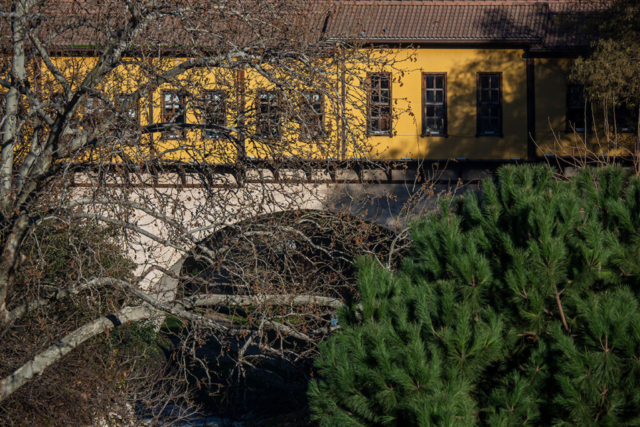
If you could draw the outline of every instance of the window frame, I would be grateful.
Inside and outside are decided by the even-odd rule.
[[[282,120],[283,114],[281,110],[281,98],[280,93],[276,90],[268,90],[264,89],[257,91],[256,97],[256,136],[268,139],[278,139],[282,138]],[[275,95],[275,104],[269,104],[276,106],[277,116],[277,125],[275,126],[276,132],[272,134],[269,130],[273,127],[270,124],[266,130],[264,127],[265,121],[262,116],[263,114],[261,110],[262,105],[261,96],[265,94],[271,94]]]
[[[367,75],[367,121],[366,125],[367,127],[367,136],[387,136],[391,137],[393,133],[393,102],[392,83],[393,85],[392,73],[388,72],[369,72]],[[379,106],[388,106],[389,110],[388,122],[389,126],[388,130],[380,130],[374,131],[372,128],[372,109],[373,105],[372,100],[372,91],[373,93],[372,80],[372,76],[383,76],[388,78],[389,82],[389,98],[388,105],[382,103],[378,103]]]
[[[422,130],[421,137],[448,137],[448,104],[447,81],[447,72],[422,72]],[[443,77],[443,99],[442,103],[443,111],[443,124],[442,131],[438,133],[426,132],[427,117],[426,113],[427,109],[427,77],[432,76],[436,77],[441,76]],[[436,105],[435,100],[433,105]]]
[[[585,96],[585,88],[583,84],[568,83],[566,86],[566,94],[565,117],[565,133],[569,133],[578,132],[578,133],[591,132],[592,128],[591,114],[592,110],[591,108],[591,104]],[[569,116],[569,112],[573,110],[577,110],[577,108],[570,108],[570,87],[582,87],[584,103],[585,105],[581,108],[582,112],[585,118],[584,128],[572,127],[570,121]]]
[[[140,107],[140,99],[136,100],[128,111],[123,111],[121,107],[124,98],[126,98],[132,94],[127,93],[125,94],[119,94],[117,99],[117,103],[113,102],[116,107],[117,113],[129,119],[131,119],[130,113],[132,110],[135,111],[135,119],[134,124],[139,126],[141,122],[140,117],[141,110]]]
[[[84,128],[87,124],[91,126],[91,128],[95,127],[99,122],[101,118],[104,118],[105,113],[108,109],[104,99],[102,96],[88,95],[85,99],[84,104],[82,108],[82,117],[81,121]]]
[[[187,98],[186,94],[179,89],[162,89],[161,92],[161,124],[176,123],[181,123],[186,126],[187,122]],[[165,122],[166,102],[165,95],[171,93],[176,94],[182,97],[182,102],[178,104],[183,106],[184,110],[183,115],[184,115],[183,122]],[[168,139],[181,139],[185,138],[185,128],[178,130],[166,130],[162,131],[162,135],[161,139],[165,140]]]
[[[222,107],[222,124],[217,126],[227,127],[228,122],[227,115],[228,99],[228,95],[227,91],[220,89],[207,89],[202,91],[201,95],[202,103],[206,102],[206,95],[209,94],[213,95],[220,94],[222,99],[221,103]],[[223,136],[219,134],[213,135],[207,135],[207,128],[208,124],[206,119],[207,117],[206,113],[206,109],[203,105],[200,109],[200,119],[203,125],[202,134],[202,139],[219,139]]]
[[[503,117],[503,72],[477,72],[476,81],[476,92],[477,97],[476,106],[476,137],[497,137],[501,138],[504,137],[504,132],[503,128],[504,124]],[[482,76],[498,76],[498,90],[499,96],[498,103],[499,117],[498,115],[499,123],[499,128],[497,132],[490,133],[482,130],[482,120],[483,118],[481,114],[483,104],[481,100],[482,94]],[[489,106],[493,105],[490,101]]]
[[[323,93],[319,91],[307,90],[302,93],[301,107],[310,109],[309,113],[317,116],[320,124],[319,129],[312,135],[301,129],[301,136],[303,140],[312,141],[321,141],[327,138],[325,119],[326,115],[325,104],[325,98]],[[320,104],[320,112],[317,112],[313,107],[313,102],[308,97],[315,95],[316,93],[320,98],[319,102]]]

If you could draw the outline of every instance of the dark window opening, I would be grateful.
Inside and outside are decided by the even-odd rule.
[[[322,139],[325,137],[324,120],[324,98],[321,93],[313,92],[308,92],[303,95],[302,105],[300,110],[302,111],[302,133],[304,138],[314,140]]]
[[[369,112],[368,116],[369,130],[370,134],[384,134],[389,135],[391,131],[391,75],[387,73],[369,74]]]
[[[258,112],[257,133],[263,137],[272,138],[279,138],[281,130],[281,114],[279,102],[279,98],[277,92],[271,91],[260,92],[258,96]]]
[[[447,130],[446,115],[446,74],[423,74],[423,89],[424,87],[423,99],[424,103],[423,108],[423,135],[446,135]]]
[[[627,103],[619,104],[615,109],[615,129],[620,133],[637,133],[638,129],[638,106],[633,107],[628,105]]]
[[[124,115],[125,119],[133,123],[138,124],[139,122],[139,106],[138,101],[133,102],[125,112],[124,103],[128,95],[121,95],[118,99],[118,105],[117,103],[118,112]]]
[[[176,90],[165,90],[162,95],[162,124],[175,124],[177,128],[169,130],[164,133],[164,137],[169,138],[178,138],[184,135],[182,127],[186,124],[186,104],[184,94]]]
[[[583,85],[572,85],[567,86],[567,107],[566,128],[567,132],[582,132],[590,130],[591,124],[591,113],[585,98],[584,87]]]
[[[477,130],[478,136],[502,136],[502,112],[501,73],[479,73],[477,79],[478,80],[477,87]]]
[[[203,123],[205,127],[203,134],[205,138],[219,138],[225,133],[221,128],[226,127],[226,95],[224,91],[211,90],[203,92],[202,102],[200,109]]]
[[[83,122],[87,124],[92,127],[98,126],[100,122],[104,120],[106,116],[106,107],[104,102],[100,97],[89,96],[86,100],[84,112]]]

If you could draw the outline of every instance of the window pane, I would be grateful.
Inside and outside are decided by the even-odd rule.
[[[323,109],[323,101],[322,94],[314,92],[310,93],[305,93],[302,102],[301,108],[302,110],[300,127],[303,138],[314,139],[318,139],[323,137],[324,128]]]
[[[434,102],[435,100],[434,95],[434,91],[430,90],[428,90],[427,93],[427,102]]]
[[[501,100],[500,81],[500,73],[495,74],[480,74],[480,83],[478,88],[479,94],[477,124],[479,134],[500,135],[502,127],[500,109]]]
[[[433,76],[427,76],[426,79],[427,82],[426,87],[429,88],[434,88],[434,81],[435,77]]]
[[[425,107],[423,111],[423,122],[424,130],[427,134],[444,134],[446,126],[444,119],[446,104],[446,97],[445,74],[435,74],[433,75],[425,75],[425,91],[424,95],[425,103]]]
[[[569,101],[568,103],[570,108],[583,108],[585,103],[583,91],[583,87],[576,85],[570,85],[568,90],[569,96]]]
[[[371,117],[370,126],[372,131],[385,131],[385,127],[390,128],[390,118],[386,121],[379,120],[375,120],[375,125],[373,119],[379,119],[385,116],[390,116],[391,106],[391,83],[389,75],[379,74],[369,74],[368,78],[371,84],[369,90],[369,116]],[[318,114],[322,115],[322,98],[320,95],[318,105],[314,106],[314,110],[318,111]]]
[[[617,129],[620,131],[628,132],[631,131],[637,131],[638,107],[632,108],[625,104],[618,106],[615,110],[615,118]]]
[[[278,98],[277,93],[271,92],[264,92],[259,95],[260,104],[258,109],[259,113],[258,122],[258,131],[264,136],[276,138],[279,137],[280,128],[279,123],[281,119],[278,104]]]
[[[226,113],[225,98],[223,92],[205,92],[204,97],[204,104],[202,108],[203,114],[203,120],[205,125],[213,127],[223,127],[226,123]],[[210,137],[219,137],[221,134],[221,130],[217,129],[209,129],[211,128],[205,130],[205,136]]]
[[[576,128],[576,130],[584,129],[585,127],[585,119],[584,112],[577,110],[573,110],[569,112],[569,118],[570,126]]]

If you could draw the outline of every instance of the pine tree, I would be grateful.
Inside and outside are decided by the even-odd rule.
[[[500,168],[496,182],[484,181],[480,195],[469,191],[462,197],[442,201],[438,210],[412,226],[413,247],[397,272],[391,273],[370,260],[361,261],[358,283],[362,298],[349,304],[339,315],[341,330],[323,345],[317,365],[321,380],[312,381],[309,392],[313,416],[323,426],[362,426],[385,425],[419,426],[498,425],[640,425],[640,180],[617,167],[585,169],[569,180],[561,179],[545,166],[509,167]]]

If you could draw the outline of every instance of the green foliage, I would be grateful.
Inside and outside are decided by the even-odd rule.
[[[590,99],[612,102],[616,105],[626,105],[636,112],[640,98],[640,43],[635,39],[618,39],[600,40],[595,46],[594,52],[588,58],[577,58],[572,70],[572,78],[584,84],[587,90]]]
[[[640,8],[637,0],[609,0],[605,2],[597,0],[588,0],[593,2],[600,12],[585,21],[584,31],[597,41],[589,55],[577,59],[572,68],[571,79],[584,85],[590,100],[598,101],[599,107],[609,111],[610,121],[614,119],[612,107],[627,107],[632,115],[631,120],[637,124],[640,104]]]
[[[545,166],[507,167],[499,169],[497,182],[485,181],[480,194],[470,192],[454,200],[444,200],[438,211],[413,224],[413,247],[397,273],[390,273],[369,259],[361,263],[358,283],[362,297],[340,313],[341,330],[323,345],[317,366],[321,379],[311,383],[309,393],[314,418],[323,426],[418,425],[422,426],[495,425],[640,425],[640,310],[638,305],[640,273],[640,180],[619,168],[584,169],[570,180],[557,179]]]

